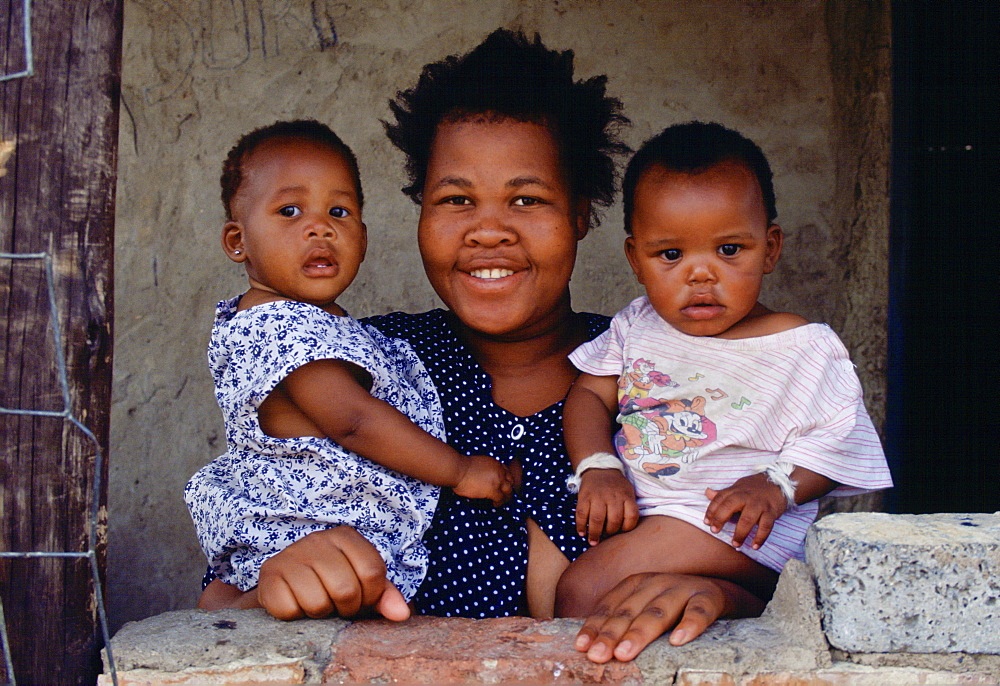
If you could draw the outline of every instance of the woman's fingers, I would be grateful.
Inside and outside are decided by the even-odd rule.
[[[600,663],[607,662],[613,657],[625,661],[632,659],[653,640],[672,628],[671,643],[679,646],[700,635],[724,612],[726,605],[724,595],[714,580],[675,574],[643,574],[631,576],[609,592],[593,615],[587,619],[577,636],[576,650],[586,651],[588,659]]]
[[[353,528],[343,526],[329,530],[331,544],[336,546],[336,552],[347,562],[348,568],[336,557],[332,559],[337,564],[327,564],[325,559],[320,569],[323,582],[334,600],[339,615],[348,617],[358,613],[361,608],[368,608],[376,606],[386,589],[386,567],[384,561],[372,544]],[[350,610],[348,614],[343,613]]]
[[[266,561],[261,567],[259,591],[259,602],[273,615],[281,619],[295,619],[304,615],[315,618],[324,617],[334,613],[342,617],[352,617],[365,608],[376,606],[386,589],[386,569],[383,560],[371,543],[351,527],[343,526],[310,534],[289,546]]]
[[[410,609],[402,593],[390,582],[386,578],[383,592],[375,607],[376,611],[385,618],[394,621],[402,621],[408,619],[410,615]]]

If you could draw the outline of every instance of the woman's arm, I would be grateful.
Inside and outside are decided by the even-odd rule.
[[[646,646],[665,632],[670,631],[669,642],[676,646],[685,644],[702,634],[716,619],[757,616],[764,610],[765,602],[734,583],[714,578],[668,573],[645,573],[629,576],[606,595],[578,633],[574,647],[594,662],[603,663],[615,658],[624,662],[635,658]]]
[[[290,373],[280,384],[281,391],[323,434],[340,445],[382,465],[431,484],[453,488],[456,493],[465,497],[490,499],[498,506],[509,500],[513,491],[513,478],[506,467],[489,456],[463,456],[445,443],[425,431],[390,404],[372,396],[362,384],[367,373],[355,365],[337,360],[317,360],[302,366]]]

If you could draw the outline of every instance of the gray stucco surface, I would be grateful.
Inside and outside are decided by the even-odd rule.
[[[832,515],[815,524],[807,536],[806,554],[816,577],[826,634],[834,648],[859,653],[888,652],[936,653],[962,652],[1000,654],[1000,515],[974,514],[890,515],[880,513]]]
[[[242,271],[224,258],[218,243],[223,216],[217,194],[221,158],[241,133],[281,118],[313,117],[329,123],[354,148],[360,159],[370,239],[369,256],[342,302],[356,316],[439,306],[423,275],[415,243],[417,208],[397,190],[404,184],[402,159],[385,138],[379,120],[388,116],[387,99],[413,83],[423,63],[470,49],[498,25],[538,31],[550,47],[575,50],[579,77],[607,74],[609,91],[621,98],[634,125],[625,137],[634,147],[666,125],[695,118],[720,121],[756,139],[775,167],[780,223],[786,232],[786,247],[777,271],[765,280],[764,303],[831,324],[842,335],[857,364],[877,426],[884,412],[888,133],[888,5],[864,0],[719,0],[701,3],[667,0],[525,1],[419,0],[232,2],[218,0],[126,0],[116,239],[116,327],[109,508],[109,605],[114,625],[195,603],[203,561],[180,492],[191,473],[224,450],[225,439],[204,355],[214,304],[244,289]],[[620,204],[583,243],[572,286],[576,309],[612,314],[640,292],[623,258]]]

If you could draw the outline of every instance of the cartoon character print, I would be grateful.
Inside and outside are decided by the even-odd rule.
[[[659,399],[648,397],[653,387],[678,387],[678,384],[672,381],[669,375],[655,370],[653,362],[639,357],[631,363],[632,371],[627,372],[619,377],[619,407],[622,414],[633,412],[640,408],[652,407],[660,403]]]
[[[660,478],[669,477],[681,471],[683,465],[696,459],[692,449],[711,443],[716,437],[715,423],[705,415],[706,399],[698,396],[692,399],[657,401],[658,407],[621,415],[622,426],[616,437],[616,447],[623,459],[636,461],[639,468],[652,476]]]

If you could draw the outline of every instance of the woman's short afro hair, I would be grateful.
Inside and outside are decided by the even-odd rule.
[[[496,29],[478,46],[464,56],[453,55],[425,66],[415,87],[399,92],[390,105],[396,123],[384,122],[388,137],[405,155],[409,184],[402,191],[419,203],[424,185],[431,146],[438,124],[483,116],[539,123],[549,127],[557,140],[574,197],[589,199],[592,205],[607,207],[612,204],[616,188],[617,168],[613,156],[627,154],[630,150],[619,138],[620,130],[631,122],[621,113],[621,100],[605,95],[607,78],[603,75],[577,81],[573,78],[573,51],[548,50],[536,33],[531,41],[520,31]],[[591,211],[591,223],[597,225],[600,219]]]

